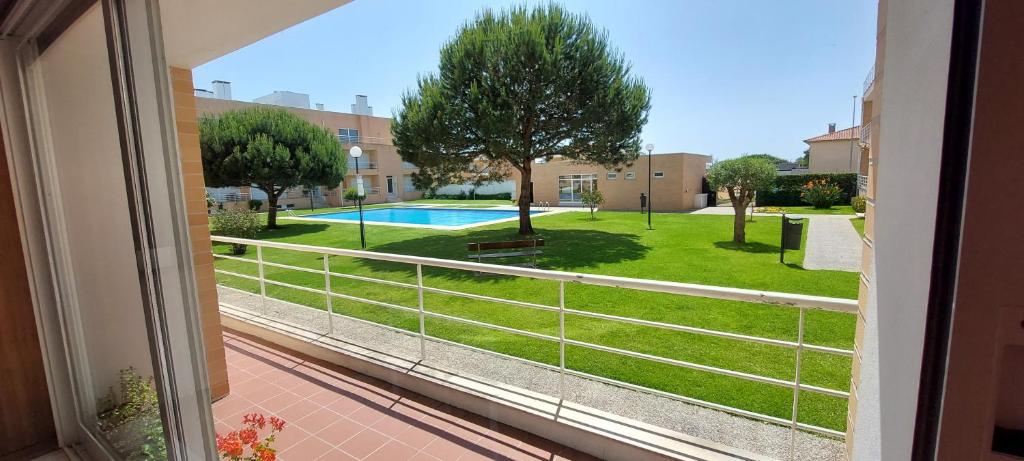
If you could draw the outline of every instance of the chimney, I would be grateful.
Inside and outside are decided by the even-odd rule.
[[[218,80],[214,80],[212,83],[214,96],[219,99],[231,100],[231,83],[226,81]]]
[[[373,114],[371,106],[368,106],[368,100],[367,96],[363,95],[356,95],[356,103],[351,105],[351,113],[358,115],[365,115],[372,116]]]
[[[315,106],[317,111],[323,111],[325,107],[323,103],[316,103]]]
[[[836,130],[836,123],[829,123],[828,126],[828,133],[834,133]]]
[[[214,98],[215,96],[213,92],[209,90],[196,88],[195,90],[194,88],[194,95],[197,97],[210,98]]]

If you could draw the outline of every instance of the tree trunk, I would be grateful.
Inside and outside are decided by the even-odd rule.
[[[734,201],[733,206],[735,212],[734,223],[734,231],[733,242],[738,243],[745,243],[745,221],[746,205],[741,201],[738,202]]]
[[[532,225],[530,213],[531,197],[530,196],[532,172],[528,161],[521,170],[521,178],[520,193],[518,202],[519,212],[519,235],[532,235],[535,233]]]
[[[279,195],[275,193],[271,190],[268,194],[268,202],[269,210],[268,208],[267,229],[277,229],[278,227],[276,222],[277,212],[277,207]]]

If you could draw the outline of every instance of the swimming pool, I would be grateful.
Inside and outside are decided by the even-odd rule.
[[[472,227],[510,219],[518,218],[518,210],[500,209],[496,210],[486,209],[471,209],[411,207],[365,209],[363,213],[365,222],[416,227],[459,228]],[[358,211],[338,212],[307,215],[299,219],[311,219],[356,222],[360,221]],[[530,211],[531,216],[542,212]]]

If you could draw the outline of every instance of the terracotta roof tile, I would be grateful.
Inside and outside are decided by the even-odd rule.
[[[860,126],[854,126],[854,127],[836,131],[832,133],[828,133],[810,138],[803,141],[810,143],[810,142],[831,141],[842,140],[859,139],[860,135]]]

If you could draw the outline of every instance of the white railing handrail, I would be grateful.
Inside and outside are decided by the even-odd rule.
[[[633,278],[498,265],[436,258],[336,248],[219,236],[211,236],[211,240],[217,242],[250,245],[281,249],[412,264],[524,277],[657,292],[673,294],[797,307],[818,308],[842,312],[856,312],[858,308],[857,300],[849,299],[768,291]]]
[[[215,268],[216,274],[256,281],[259,285],[261,304],[266,311],[267,285],[298,290],[326,296],[328,335],[333,333],[333,316],[340,316],[351,320],[380,326],[420,338],[420,360],[426,359],[426,340],[433,341],[530,364],[560,372],[559,397],[564,398],[565,376],[571,375],[645,392],[772,423],[789,425],[792,431],[805,430],[842,438],[843,432],[798,421],[800,392],[808,392],[849,399],[849,391],[804,384],[801,377],[801,356],[805,350],[848,357],[852,357],[855,351],[806,343],[804,334],[807,309],[822,309],[848,313],[857,311],[856,300],[703,285],[516,267],[424,257],[219,236],[210,236],[213,242],[254,246],[256,250],[255,259],[213,253],[215,258],[257,264],[257,276]],[[796,308],[799,312],[797,341],[777,339],[566,308],[565,283],[578,283],[664,293],[767,304]],[[796,352],[793,380],[761,375],[566,338],[565,314],[642,326],[789,348]],[[592,375],[566,367],[565,348],[567,344],[573,346],[787,388],[792,390],[792,412],[789,420],[641,386],[616,379]],[[461,292],[426,286],[423,280],[422,266],[428,266],[557,281],[559,285],[558,307]],[[424,292],[429,292],[512,305],[557,313],[559,317],[559,333],[555,336],[428,311],[424,306]],[[559,365],[555,366],[505,353],[483,349],[427,334],[424,322],[426,318],[436,318],[557,343],[559,347]],[[415,265],[417,277],[415,284],[333,272],[329,264],[330,255],[403,263]],[[335,292],[331,288],[332,277],[348,278],[418,290],[418,308],[404,306]],[[335,312],[331,305],[334,297],[419,315],[419,333]],[[323,269],[317,269],[265,261],[263,248],[270,248],[319,254],[323,260]],[[324,289],[319,289],[265,278],[264,266],[324,275]]]

